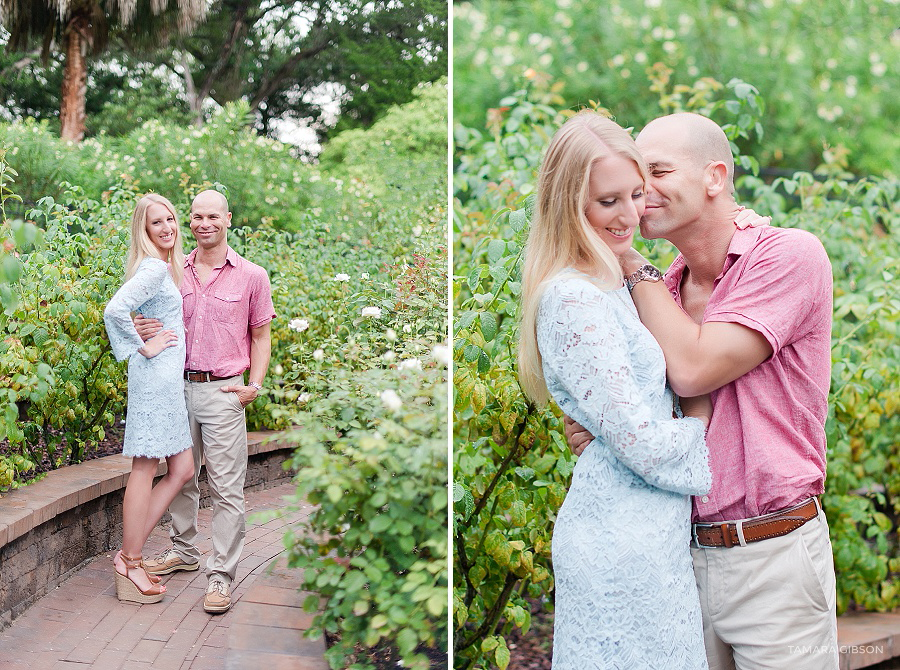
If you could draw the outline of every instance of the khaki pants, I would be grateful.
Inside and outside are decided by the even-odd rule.
[[[195,475],[174,499],[169,508],[172,518],[171,536],[174,549],[186,562],[198,562],[201,555],[197,547],[199,498],[198,477],[202,458],[205,464],[213,508],[212,523],[212,550],[207,562],[206,570],[207,578],[218,574],[229,584],[234,580],[243,545],[245,532],[244,499],[243,490],[247,466],[247,445],[245,413],[236,394],[221,392],[221,386],[243,384],[242,375],[224,380],[207,382],[185,382],[185,394],[193,444]]]
[[[824,512],[788,535],[730,548],[692,548],[694,570],[700,596],[706,649],[710,670],[747,670],[770,669],[811,670],[838,670],[835,578],[832,553]]]

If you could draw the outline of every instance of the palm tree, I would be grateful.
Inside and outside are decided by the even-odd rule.
[[[189,32],[206,14],[207,0],[177,0],[177,6],[169,10],[169,3],[176,4],[176,0],[0,0],[0,22],[11,34],[6,49],[19,52],[39,43],[44,58],[57,49],[65,53],[65,64],[61,95],[60,121],[62,138],[78,142],[83,138],[85,130],[85,102],[87,82],[87,57],[89,52],[95,56],[105,51],[114,30],[127,34],[131,42],[139,44],[153,38],[157,44],[174,32]]]

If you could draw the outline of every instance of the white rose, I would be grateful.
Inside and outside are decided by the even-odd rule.
[[[416,358],[402,360],[398,365],[398,369],[402,370],[415,369],[422,369],[422,365],[420,360]]]
[[[345,282],[349,281],[350,277],[349,275],[344,273],[340,273],[335,276],[333,280],[341,282]]]
[[[305,319],[296,318],[289,321],[289,328],[298,332],[303,332],[309,328],[309,321]]]
[[[318,362],[322,362],[324,359],[324,351],[320,348],[314,351],[312,355],[313,359]]]
[[[389,410],[395,412],[401,408],[403,403],[399,395],[393,390],[389,389],[381,392],[380,398],[385,407]]]
[[[381,308],[374,306],[370,306],[362,308],[361,315],[364,317],[368,317],[381,318]]]
[[[449,348],[445,345],[436,345],[432,350],[432,356],[440,365],[449,366],[450,362],[450,355]]]

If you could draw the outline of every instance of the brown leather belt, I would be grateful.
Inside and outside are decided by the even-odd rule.
[[[737,521],[717,523],[692,523],[693,539],[698,547],[715,547],[730,548],[734,546],[744,546],[749,543],[785,535],[795,530],[816,517],[820,513],[817,498],[811,498],[795,506],[760,516]]]
[[[231,377],[223,377],[212,375],[211,373],[204,371],[192,371],[186,370],[184,373],[184,379],[193,382],[201,382],[218,381],[228,379]]]

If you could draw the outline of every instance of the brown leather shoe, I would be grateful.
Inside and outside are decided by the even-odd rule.
[[[148,574],[155,575],[165,575],[177,571],[194,571],[199,568],[200,562],[190,563],[185,561],[172,549],[167,549],[156,556],[143,561],[143,567]]]
[[[232,602],[230,595],[230,588],[225,582],[218,579],[213,579],[209,582],[204,601],[204,610],[209,613],[224,613],[230,609]]]

